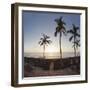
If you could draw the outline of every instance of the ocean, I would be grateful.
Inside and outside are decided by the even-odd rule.
[[[29,52],[31,53],[24,53],[24,57],[28,57],[37,58],[43,58],[43,53],[33,53]],[[45,53],[45,58],[49,59],[60,58],[60,57],[59,53],[55,52],[53,53]],[[63,52],[62,58],[63,56],[63,58],[70,57],[74,57],[74,53],[72,52]],[[77,56],[80,56],[80,53],[78,51]]]

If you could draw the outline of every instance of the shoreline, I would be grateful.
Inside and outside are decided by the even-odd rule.
[[[37,57],[39,58],[33,57],[24,57],[24,59],[33,59],[37,60],[35,59],[42,60],[61,60],[72,59],[76,59],[81,57],[79,56],[75,56],[77,57],[70,57],[58,58],[43,58],[39,57],[41,58]]]

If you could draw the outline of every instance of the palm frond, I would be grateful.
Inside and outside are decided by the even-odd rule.
[[[59,21],[58,18],[57,20],[56,18],[55,21],[58,25]]]
[[[46,35],[45,38],[47,39],[51,37]]]
[[[76,30],[76,26],[73,24],[72,23],[73,29],[74,30]]]
[[[44,43],[43,42],[39,45],[42,46]]]
[[[76,44],[75,42],[76,46],[79,46],[80,48],[80,44],[76,42]]]
[[[75,44],[72,46],[80,47],[80,42],[79,44],[80,40],[76,40],[75,42],[71,42]]]
[[[58,19],[60,23],[61,22],[62,22],[63,17],[62,16]]]
[[[72,45],[72,48],[76,46],[74,45]]]
[[[80,34],[76,33],[76,36],[80,37]]]
[[[51,40],[47,40],[47,43],[50,44],[53,42]]]
[[[76,27],[76,30],[80,29],[78,28],[80,27]]]
[[[43,38],[45,38],[45,34],[42,34]]]
[[[75,43],[76,45],[80,47],[80,40],[76,40]]]
[[[43,40],[43,38],[40,38],[40,40]]]
[[[40,41],[37,43],[40,44],[42,42]]]
[[[60,31],[60,27],[58,25],[56,28],[57,33],[58,32]]]
[[[79,27],[78,27],[73,24],[72,23],[73,29],[76,33],[77,31],[78,29],[79,31]]]
[[[67,35],[66,30],[62,30],[63,34],[66,36]]]
[[[73,38],[73,37],[72,35],[69,39],[70,42]]]
[[[69,33],[74,34],[74,31],[71,29],[66,32]]]

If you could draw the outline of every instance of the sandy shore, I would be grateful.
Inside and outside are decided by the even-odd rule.
[[[76,57],[72,57],[60,59],[51,59],[37,58],[32,58],[24,57],[24,77],[30,77],[45,76],[49,76],[64,75],[79,75],[80,73],[80,56]]]

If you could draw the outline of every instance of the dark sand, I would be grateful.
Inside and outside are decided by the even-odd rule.
[[[74,57],[59,59],[51,59],[37,58],[30,58],[24,57],[24,77],[32,77],[47,76],[55,76],[60,75],[58,76],[63,75],[61,76],[66,75],[79,75],[80,73],[80,56],[76,57]]]

